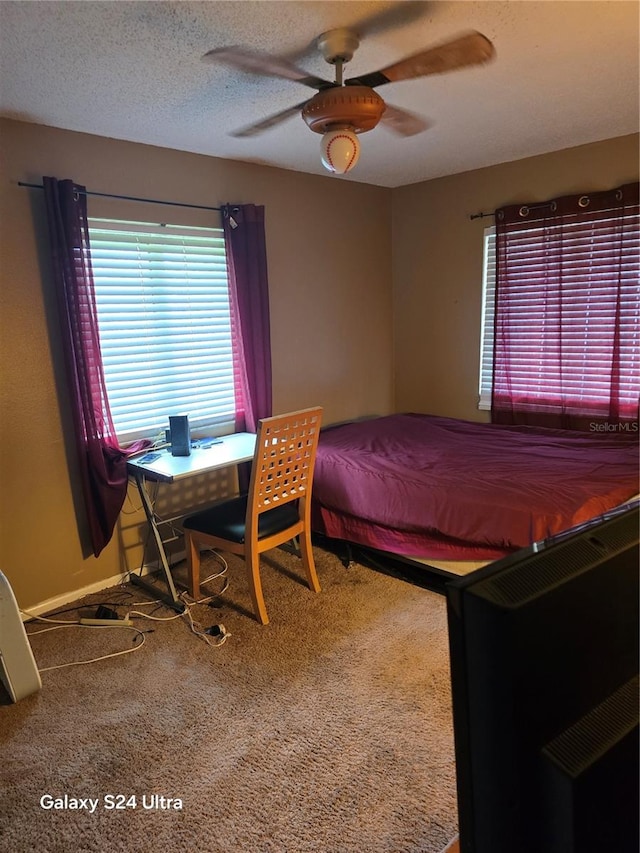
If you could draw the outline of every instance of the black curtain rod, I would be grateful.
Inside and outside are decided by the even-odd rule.
[[[525,205],[521,206],[521,211],[528,211],[542,208],[547,207],[552,207],[556,202],[551,201],[549,202],[544,202],[535,204]],[[494,212],[488,213],[480,212],[478,213],[469,215],[469,220],[474,220],[479,218],[492,217],[496,216]]]
[[[218,207],[207,206],[146,198],[128,196],[97,192],[85,190],[80,193],[87,196],[97,196],[123,200],[157,204],[171,206],[177,206],[189,208],[213,211],[221,211],[222,209]],[[18,186],[36,189],[44,189],[43,185],[27,183],[18,181]]]

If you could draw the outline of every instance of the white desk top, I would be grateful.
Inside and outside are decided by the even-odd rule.
[[[170,448],[157,451],[149,450],[142,455],[128,460],[127,467],[129,473],[138,477],[143,476],[147,479],[165,482],[171,482],[202,473],[252,460],[255,452],[256,435],[252,433],[237,433],[220,437],[222,441],[207,448],[193,447],[189,456],[172,456]],[[144,461],[150,454],[159,455],[152,461]]]

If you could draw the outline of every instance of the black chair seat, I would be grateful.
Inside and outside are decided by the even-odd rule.
[[[197,531],[241,544],[245,543],[245,523],[248,497],[245,495],[190,516],[184,520],[183,525],[185,529]],[[260,514],[258,518],[258,538],[263,539],[278,533],[297,523],[299,516],[297,502],[292,502],[276,507]]]

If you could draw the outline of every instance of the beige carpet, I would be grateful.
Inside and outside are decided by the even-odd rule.
[[[0,789],[0,850],[19,851],[186,851],[196,853],[307,853],[405,853],[439,853],[457,832],[445,601],[441,596],[357,565],[346,570],[333,555],[315,549],[322,592],[316,596],[303,585],[296,558],[279,551],[267,555],[262,575],[271,624],[263,627],[247,617],[248,593],[241,562],[230,562],[230,586],[217,610],[200,604],[192,614],[205,627],[221,621],[232,635],[221,648],[210,648],[191,632],[183,618],[163,623],[139,622],[143,630],[154,628],[139,651],[102,662],[42,673],[43,691],[11,706],[3,692],[0,707],[1,782]],[[31,637],[40,668],[131,647],[133,634],[125,630],[67,628]],[[43,809],[39,800],[44,795],[99,800],[93,815],[85,809]],[[91,602],[140,601],[146,597],[140,590],[124,586],[92,596]],[[182,810],[147,808],[153,794],[182,800]],[[108,793],[136,799],[136,808],[108,809]],[[155,615],[173,615],[162,607]],[[29,632],[42,626],[32,621]]]

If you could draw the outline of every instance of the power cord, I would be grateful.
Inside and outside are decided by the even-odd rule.
[[[40,673],[72,666],[89,664],[131,653],[142,648],[145,642],[144,632],[137,628],[130,625],[119,624],[114,620],[113,626],[107,625],[95,626],[97,625],[85,625],[77,621],[59,622],[54,626],[36,631],[27,632],[28,637],[52,631],[70,627],[91,628],[108,628],[112,627],[126,629],[135,633],[134,644],[137,638],[141,639],[140,645],[135,645],[127,649],[90,659],[68,662],[43,668],[37,667]],[[34,618],[44,621],[56,621],[36,616]],[[26,615],[29,615],[27,611],[20,611]]]
[[[185,600],[185,592],[178,597],[185,605],[185,610],[181,613],[166,617],[153,616],[140,611],[132,610],[127,613],[126,618],[137,617],[159,622],[172,621],[179,618],[185,618],[189,625],[191,631],[211,647],[217,647],[223,645],[231,634],[226,629],[223,625],[215,625],[205,630],[193,618],[191,611],[193,607],[208,599],[199,600],[194,602],[189,602]],[[212,642],[211,637],[217,638],[217,642]]]
[[[197,605],[206,604],[223,594],[230,587],[227,576],[228,564],[222,555],[211,548],[212,553],[222,565],[221,570],[210,575],[200,582],[205,584],[224,576],[225,581],[221,590],[208,596],[190,602],[185,600],[186,592],[179,596],[185,607],[185,611],[166,617],[159,617],[136,610],[129,610],[123,618],[119,617],[116,611],[110,608],[128,605],[138,607],[160,605],[162,600],[98,604],[95,618],[82,617],[75,620],[61,620],[41,616],[25,609],[20,609],[21,613],[31,619],[53,625],[51,627],[26,633],[30,636],[70,627],[95,628],[124,628],[135,632],[134,644],[137,638],[141,638],[141,642],[132,648],[86,660],[74,661],[39,669],[42,672],[73,666],[93,663],[130,653],[139,649],[144,645],[145,639],[144,632],[132,624],[131,617],[143,618],[152,621],[159,622],[172,621],[179,618],[185,618],[191,631],[212,648],[222,646],[231,635],[222,624],[215,624],[206,629],[193,619],[191,609]],[[77,607],[54,612],[54,614],[76,611],[81,608]],[[85,604],[79,607],[97,606]]]

